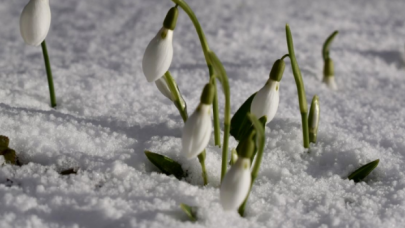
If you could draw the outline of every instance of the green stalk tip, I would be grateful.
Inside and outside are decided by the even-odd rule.
[[[171,8],[168,12],[163,23],[163,26],[168,29],[173,30],[175,29],[177,21],[179,11],[178,13],[178,11],[177,4],[176,6]]]
[[[323,58],[325,61],[327,61],[325,60],[329,58],[329,52],[330,46],[333,40],[338,33],[337,29],[336,31],[333,32],[326,40],[323,46],[322,52]]]
[[[283,76],[284,71],[285,67],[285,63],[283,59],[279,59],[275,61],[269,75],[270,79],[280,82]]]
[[[215,93],[215,88],[211,83],[207,83],[209,84],[206,84],[203,90],[200,101],[204,104],[211,105],[213,101]]]

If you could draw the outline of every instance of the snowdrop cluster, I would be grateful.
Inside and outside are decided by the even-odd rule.
[[[283,58],[290,57],[292,70],[297,87],[304,141],[303,146],[309,149],[309,142],[316,143],[320,116],[320,108],[319,97],[315,95],[312,101],[309,114],[304,86],[300,70],[295,56],[293,42],[290,27],[286,25],[286,34],[288,54],[275,61],[266,82],[262,88],[248,98],[231,119],[230,114],[230,95],[227,75],[223,65],[209,46],[202,29],[195,15],[184,0],[172,0],[177,4],[169,9],[162,26],[146,47],[142,62],[143,73],[148,82],[154,82],[159,91],[166,97],[174,103],[184,121],[181,144],[181,154],[188,159],[198,158],[201,166],[204,185],[208,184],[208,179],[205,164],[206,148],[209,144],[213,127],[211,113],[214,117],[214,132],[216,145],[220,145],[217,139],[220,135],[218,109],[216,80],[220,81],[225,97],[225,106],[221,180],[219,201],[225,211],[238,211],[243,216],[244,208],[249,196],[250,190],[258,174],[265,143],[265,126],[275,118],[278,109],[280,98],[280,85],[286,65]],[[189,118],[187,112],[187,106],[179,89],[169,70],[173,57],[173,36],[179,13],[179,7],[187,13],[196,28],[209,70],[209,81],[203,89],[199,104]],[[51,12],[48,0],[30,0],[23,10],[20,19],[20,29],[22,38],[27,45],[36,46],[42,46],[48,78],[52,108],[56,106],[52,75],[45,41],[51,24]],[[146,150],[145,154],[151,162],[167,174],[171,174],[180,179],[186,174],[182,169],[180,164],[169,158]],[[337,34],[337,30],[326,41],[323,48],[324,66],[324,75],[323,82],[333,90],[337,89],[334,77],[334,67],[333,62],[329,55],[329,45]],[[369,174],[378,164],[378,159],[351,174],[349,178],[359,181]],[[232,150],[231,167],[227,169],[228,139],[230,133],[239,143],[236,150]],[[9,156],[8,138],[0,137],[0,151],[2,156]]]

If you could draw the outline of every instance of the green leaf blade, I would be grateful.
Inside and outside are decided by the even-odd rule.
[[[251,123],[246,115],[250,112],[251,104],[256,94],[257,93],[254,93],[246,100],[236,112],[232,118],[231,120],[230,133],[236,140],[240,141],[243,136],[247,130],[251,127]]]
[[[371,162],[367,164],[362,166],[358,169],[349,175],[347,179],[352,180],[357,183],[361,181],[365,178],[377,167],[379,163],[379,159],[376,160]]]
[[[167,175],[174,175],[178,180],[182,179],[185,175],[185,173],[182,168],[180,164],[168,157],[155,153],[149,151],[145,151],[144,153],[151,163],[155,165],[161,172]]]
[[[185,213],[189,218],[190,220],[194,222],[198,220],[197,219],[195,208],[192,207],[188,205],[182,203],[181,205],[180,203],[180,207]]]

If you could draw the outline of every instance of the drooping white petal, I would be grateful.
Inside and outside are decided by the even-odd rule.
[[[148,82],[152,82],[163,76],[164,74],[169,68],[171,64],[173,55],[173,47],[172,45],[173,31],[169,29],[162,28],[157,34],[150,42],[147,47],[144,54],[142,64],[144,74]],[[162,37],[162,33],[166,33],[166,35]]]
[[[252,113],[258,118],[265,116],[267,117],[267,122],[265,123],[269,123],[274,117],[277,111],[279,103],[279,82],[271,79],[269,79],[265,85],[265,86],[260,89],[255,96],[252,102],[251,107],[251,113]]]
[[[173,101],[174,99],[172,94],[167,83],[165,78],[163,77],[162,77],[155,81],[155,84],[159,90],[164,96]]]
[[[237,161],[226,174],[222,182],[220,190],[220,202],[224,210],[237,210],[245,199],[249,191],[251,183],[250,163],[250,159],[241,157],[239,157]]]
[[[21,14],[20,21],[20,31],[25,43],[29,45],[35,46],[39,46],[43,42],[47,35],[50,27],[51,19],[51,13],[49,4],[49,0],[30,0],[23,10]]]
[[[337,85],[335,81],[335,77],[333,76],[327,76],[329,77],[325,77],[324,76],[323,81],[329,88],[333,90],[337,90],[337,88],[338,90]]]
[[[212,129],[212,125],[210,112],[211,106],[204,104],[200,104],[196,110],[189,118],[185,124],[183,129],[182,140],[182,153],[189,159],[197,157],[206,147],[208,145]]]

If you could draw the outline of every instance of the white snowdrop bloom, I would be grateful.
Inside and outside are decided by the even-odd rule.
[[[210,112],[211,114],[211,105],[207,104],[201,103],[193,114],[189,118],[186,122],[183,129],[182,138],[182,153],[189,159],[197,157],[206,147],[208,145],[212,129],[211,117]]]
[[[212,129],[211,114],[211,106],[215,92],[215,87],[209,83],[205,85],[202,93],[199,105],[193,114],[187,120],[183,129],[182,138],[182,153],[189,159],[197,157],[206,147],[208,145]]]
[[[237,210],[246,198],[249,192],[251,182],[250,163],[250,159],[242,157],[239,157],[237,161],[226,174],[222,182],[220,190],[220,202],[224,210],[230,211],[233,210]]]
[[[173,55],[173,46],[172,44],[173,34],[176,24],[178,15],[178,11],[177,7],[172,7],[168,12],[164,21],[162,29],[158,32],[156,36],[151,40],[146,49],[143,57],[142,66],[144,74],[148,82],[152,82],[163,76],[166,71],[168,71],[172,61]]]
[[[155,81],[156,88],[157,87],[162,94],[169,99],[173,101],[174,99],[174,98],[170,90],[165,78],[163,77],[160,78]]]
[[[279,103],[279,84],[281,83],[270,78],[264,86],[258,91],[253,100],[251,106],[251,113],[252,113],[259,118],[266,116],[267,120],[266,124],[270,122],[274,117],[277,111]]]
[[[152,82],[163,76],[165,72],[169,69],[173,56],[173,44],[172,46],[173,31],[169,29],[162,28],[155,37],[151,40],[146,49],[144,54],[143,59],[142,65],[144,74],[146,77],[148,82]]]
[[[338,90],[337,85],[335,81],[335,77],[333,76],[327,76],[329,77],[325,77],[324,76],[323,81],[329,88],[333,90],[337,90],[337,88]]]
[[[48,33],[50,27],[51,19],[51,13],[49,4],[49,0],[30,0],[23,10],[21,14],[20,21],[20,31],[25,43],[29,45],[35,46],[39,46],[45,39]]]

